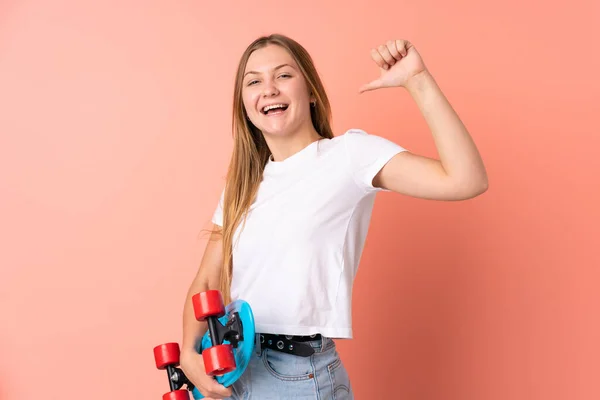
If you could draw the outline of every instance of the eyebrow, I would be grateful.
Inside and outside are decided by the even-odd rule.
[[[295,68],[294,67],[288,64],[283,64],[279,65],[273,69],[274,71],[284,67],[287,66],[293,68]],[[259,74],[259,72],[253,71],[247,71],[244,75],[244,77],[249,74]]]

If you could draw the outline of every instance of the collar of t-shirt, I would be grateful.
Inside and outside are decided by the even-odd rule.
[[[304,163],[316,157],[318,144],[324,139],[320,139],[311,143],[299,151],[282,161],[273,161],[270,157],[267,162],[263,174],[266,175],[275,175],[291,171],[299,167]]]

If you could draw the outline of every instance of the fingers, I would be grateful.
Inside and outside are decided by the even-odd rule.
[[[395,47],[398,52],[401,56],[401,57],[405,57],[407,54],[408,48],[410,45],[409,41],[403,40],[395,40],[392,45],[393,46]]]
[[[375,54],[374,59],[379,66],[384,69],[388,69],[390,66],[394,65],[396,61],[390,52],[390,49],[385,45],[381,45],[376,49],[372,49]]]
[[[214,380],[211,384],[207,385],[204,391],[200,391],[205,397],[206,400],[214,399],[215,400],[221,400],[232,396],[232,389],[225,387]]]
[[[376,49],[372,49],[371,52],[371,57],[380,68],[386,69],[388,68],[388,64],[387,63],[380,52]]]
[[[181,366],[184,373],[205,398],[207,400],[213,399],[218,400],[228,398],[232,396],[232,388],[229,388],[222,385],[212,376],[208,376],[205,372],[202,355],[195,352],[182,352],[181,357]]]
[[[232,390],[231,388],[227,388],[221,385],[218,385],[218,393],[225,398],[232,396]]]
[[[380,68],[387,70],[397,62],[407,55],[407,51],[410,44],[407,40],[389,40],[385,45],[381,45],[377,48],[371,49],[371,57]]]

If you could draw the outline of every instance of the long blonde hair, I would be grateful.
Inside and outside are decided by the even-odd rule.
[[[304,47],[292,39],[280,34],[259,37],[249,45],[241,57],[238,67],[235,81],[233,101],[232,132],[234,140],[233,151],[226,178],[223,208],[223,219],[222,238],[224,259],[219,287],[226,305],[231,302],[230,290],[233,270],[232,249],[234,235],[255,197],[262,179],[263,171],[271,153],[261,132],[248,120],[242,99],[242,88],[244,72],[250,55],[256,50],[271,44],[281,46],[293,57],[305,79],[308,88],[316,100],[315,106],[311,108],[311,118],[314,128],[321,137],[330,139],[334,137],[331,126],[331,107],[321,80],[311,57]]]

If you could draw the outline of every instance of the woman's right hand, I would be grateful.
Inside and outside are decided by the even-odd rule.
[[[202,394],[207,400],[229,398],[232,394],[232,389],[219,384],[214,378],[206,374],[205,368],[202,355],[193,350],[182,350],[180,357],[180,364],[181,368],[188,379]]]

